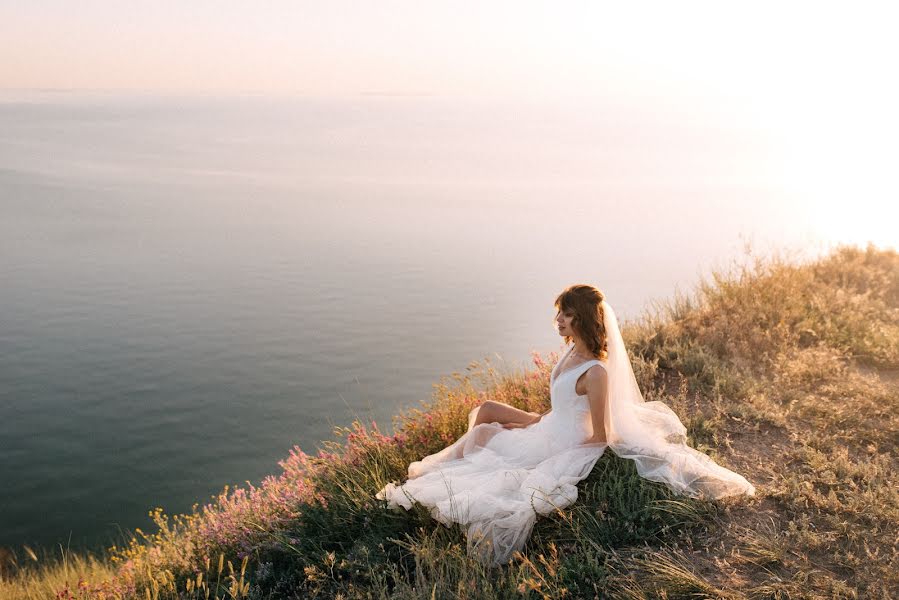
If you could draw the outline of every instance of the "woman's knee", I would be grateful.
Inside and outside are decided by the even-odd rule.
[[[483,403],[480,411],[484,416],[484,418],[490,418],[492,419],[498,416],[502,411],[502,410],[508,406],[500,402],[492,400],[488,400]]]
[[[478,418],[482,423],[486,419],[492,417],[496,410],[496,405],[497,403],[492,400],[488,400],[483,403],[478,411]]]
[[[477,422],[480,423],[489,422],[495,420],[496,416],[496,409],[500,403],[491,400],[487,400],[478,407],[477,418]]]

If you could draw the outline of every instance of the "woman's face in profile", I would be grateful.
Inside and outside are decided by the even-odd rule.
[[[571,323],[574,317],[573,311],[559,311],[556,315],[556,322],[559,335],[569,336],[573,336],[573,331],[571,328]]]

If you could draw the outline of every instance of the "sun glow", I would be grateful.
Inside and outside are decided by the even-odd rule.
[[[809,238],[899,247],[899,187],[895,171],[899,155],[899,80],[892,75],[899,69],[899,40],[893,31],[899,12],[895,7],[856,5],[850,11],[830,9],[823,5],[753,4],[751,11],[731,4],[707,3],[701,10],[702,18],[689,26],[683,22],[682,4],[659,7],[643,27],[641,37],[656,41],[631,55],[636,71],[662,73],[673,89],[678,81],[684,89],[707,90],[710,102],[696,97],[696,104],[719,110],[747,117],[745,127],[765,136],[779,168],[772,183],[802,221]]]

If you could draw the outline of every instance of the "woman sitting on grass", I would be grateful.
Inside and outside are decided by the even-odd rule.
[[[542,415],[523,411],[503,403],[488,401],[469,412],[468,430],[451,445],[408,466],[408,480],[400,486],[390,482],[375,495],[390,507],[410,509],[415,501],[429,508],[432,516],[449,527],[455,522],[467,527],[468,552],[494,566],[508,562],[515,551],[523,549],[538,516],[569,506],[577,499],[577,483],[587,477],[608,446],[619,457],[634,460],[640,476],[663,483],[678,494],[698,498],[714,498],[755,492],[754,486],[742,476],[724,468],[686,444],[686,429],[672,409],[658,401],[646,402],[640,393],[614,312],[601,291],[590,285],[573,285],[555,299],[557,331],[570,346],[550,374],[551,409]]]

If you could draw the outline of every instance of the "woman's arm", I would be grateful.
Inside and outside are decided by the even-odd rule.
[[[607,444],[606,429],[606,419],[608,404],[608,377],[605,369],[601,366],[596,366],[589,368],[585,380],[594,434],[582,443],[586,444],[595,443]]]

